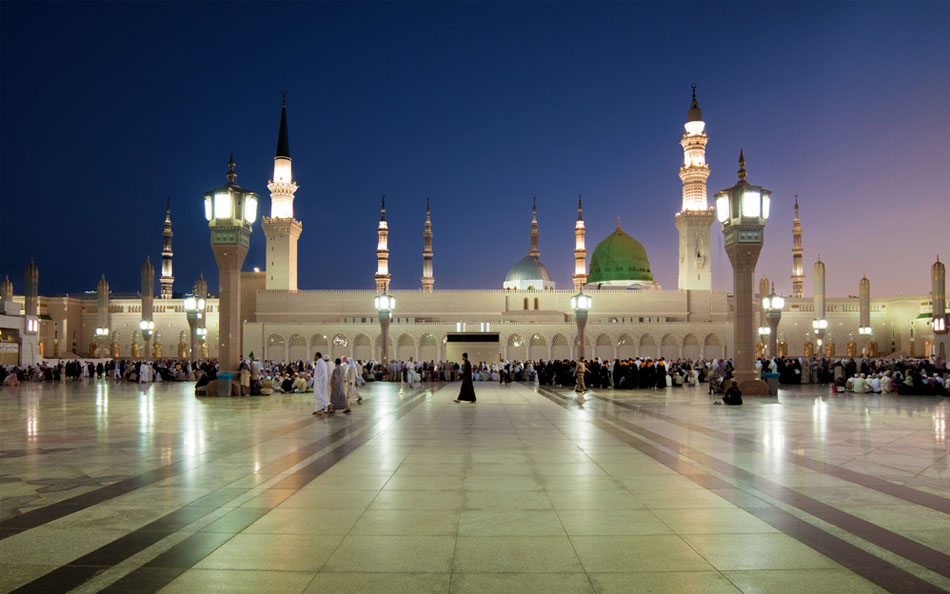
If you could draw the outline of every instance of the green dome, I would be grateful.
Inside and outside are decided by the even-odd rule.
[[[590,284],[615,283],[619,284],[626,281],[654,281],[646,251],[641,243],[626,233],[619,226],[616,230],[596,246],[591,258],[589,275],[586,282]]]

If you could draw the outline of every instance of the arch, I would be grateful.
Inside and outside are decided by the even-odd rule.
[[[373,356],[372,348],[370,338],[366,335],[361,333],[356,336],[353,342],[353,355],[358,361],[365,362],[371,360]]]
[[[329,352],[331,359],[340,358],[351,353],[349,338],[345,334],[337,333],[330,342],[329,348]]]
[[[539,310],[539,306],[540,302],[539,303],[539,298],[536,297],[535,296],[533,305],[534,305],[533,309],[535,310]]]
[[[615,344],[612,338],[607,333],[602,333],[596,339],[594,351],[594,356],[603,360],[612,360],[614,357],[614,350]]]
[[[407,334],[401,334],[397,340],[396,351],[395,357],[401,361],[407,361],[411,358],[415,359],[415,341],[411,335]]]
[[[437,362],[440,360],[438,342],[432,333],[427,333],[422,336],[420,340],[419,353],[419,357],[421,361],[430,361]]]
[[[529,300],[526,296],[523,300],[523,309],[525,310],[529,310]]]
[[[531,360],[536,361],[547,358],[549,356],[547,350],[547,343],[544,337],[538,334],[534,334],[529,341],[528,355]]]
[[[682,345],[682,357],[688,360],[695,361],[699,359],[701,353],[700,344],[697,337],[691,333],[684,337]]]
[[[571,347],[567,337],[559,333],[554,335],[551,344],[551,358],[555,360],[560,360],[569,359],[571,356]]]
[[[309,350],[307,359],[313,361],[317,351],[324,355],[329,354],[329,341],[327,336],[321,333],[317,333],[312,335],[309,342]]]
[[[305,361],[310,360],[312,355],[308,352],[307,341],[302,335],[296,333],[291,335],[288,341],[288,361]]]
[[[658,358],[658,352],[656,338],[651,334],[645,334],[641,336],[638,348],[638,355],[642,358],[650,358],[654,359]]]
[[[523,361],[527,358],[529,349],[527,341],[520,334],[514,333],[509,336],[507,342],[507,359],[515,361]]]
[[[638,342],[630,334],[625,333],[620,335],[617,342],[617,357],[620,359],[633,359],[636,355],[636,349]]]
[[[281,361],[285,360],[286,356],[286,347],[285,340],[281,335],[274,333],[269,336],[266,342],[264,355],[265,359]]]
[[[675,360],[679,358],[679,345],[673,335],[668,333],[669,334],[664,335],[661,341],[660,356],[667,360]]]
[[[705,337],[703,345],[703,357],[707,359],[719,359],[723,357],[722,341],[718,334],[714,333],[710,333]]]

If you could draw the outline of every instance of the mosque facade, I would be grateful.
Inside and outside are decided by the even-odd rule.
[[[593,298],[586,325],[584,352],[588,358],[716,358],[733,356],[733,295],[711,289],[711,234],[716,211],[708,205],[706,182],[710,172],[705,155],[708,138],[694,89],[683,133],[682,202],[673,222],[679,234],[678,283],[676,289],[665,289],[655,282],[645,247],[619,227],[596,245],[588,261],[582,199],[579,194],[572,282],[570,288],[559,288],[541,259],[540,228],[536,206],[532,206],[529,252],[513,264],[497,290],[437,290],[433,258],[433,225],[427,200],[423,230],[423,271],[419,290],[391,290],[385,196],[381,200],[374,290],[298,290],[297,241],[304,227],[292,210],[297,186],[290,155],[286,102],[282,106],[273,178],[269,180],[270,216],[261,217],[266,243],[265,271],[241,273],[242,352],[245,356],[281,360],[310,360],[317,351],[336,357],[347,354],[361,360],[379,360],[383,351],[383,330],[373,297],[385,292],[396,299],[388,331],[388,357],[403,360],[457,360],[465,350],[477,361],[577,358],[581,343],[570,299],[581,290]],[[166,207],[159,297],[153,300],[154,273],[148,261],[142,271],[143,282],[140,294],[112,293],[104,277],[94,292],[50,297],[38,295],[38,271],[32,261],[26,270],[25,295],[14,295],[8,278],[0,287],[0,347],[14,335],[22,345],[14,356],[11,346],[0,352],[0,363],[34,363],[42,357],[216,357],[218,352],[218,301],[201,279],[186,296],[174,292],[171,210]],[[787,297],[777,336],[780,356],[910,356],[947,355],[947,335],[933,332],[933,303],[945,310],[943,263],[932,266],[933,290],[930,294],[871,298],[870,280],[855,279],[860,295],[838,298],[824,295],[825,264],[818,259],[814,268],[816,294],[805,297],[802,230],[796,195],[791,274],[793,294]],[[187,297],[199,297],[204,308],[197,314]],[[770,292],[770,282],[763,276],[759,298]],[[206,330],[192,347],[193,326]],[[813,321],[827,319],[827,327],[816,331]]]

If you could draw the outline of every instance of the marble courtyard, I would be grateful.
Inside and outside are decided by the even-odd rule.
[[[261,398],[195,399],[189,383],[157,384],[143,390],[134,385],[93,382],[82,384],[27,384],[0,391],[0,590],[28,592],[403,592],[407,593],[466,592],[622,593],[643,592],[938,592],[950,589],[950,474],[947,468],[946,401],[937,399],[866,395],[828,395],[824,386],[782,390],[779,399],[750,399],[744,407],[715,407],[702,389],[592,393],[581,407],[568,391],[479,383],[477,405],[453,404],[457,383],[400,391],[398,384],[372,384],[352,416],[312,417],[310,395],[276,395]]]

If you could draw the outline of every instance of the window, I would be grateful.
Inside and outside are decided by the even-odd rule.
[[[523,303],[523,308],[524,310],[528,310],[529,308],[529,301],[527,297],[525,297]]]
[[[539,310],[539,300],[538,298],[534,298],[534,310]]]

